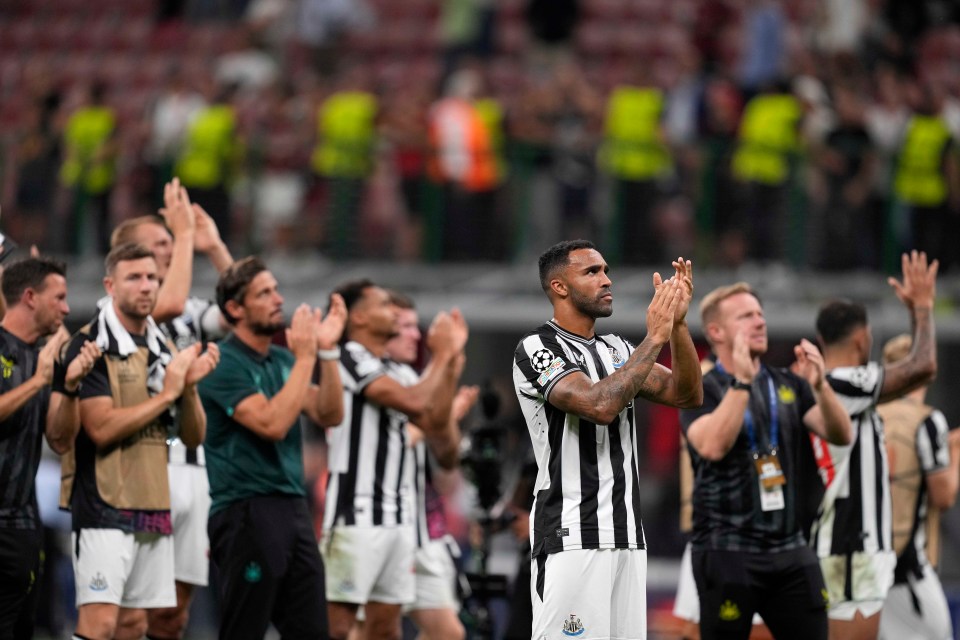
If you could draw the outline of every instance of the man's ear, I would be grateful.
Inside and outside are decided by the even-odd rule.
[[[113,280],[112,276],[105,276],[102,281],[106,292],[109,296],[113,297]]]
[[[708,322],[704,328],[705,334],[711,344],[720,344],[724,342],[725,332],[719,324],[715,322]]]
[[[550,282],[550,289],[552,293],[556,296],[560,298],[566,298],[568,294],[568,288],[566,284],[562,279],[558,278],[553,278]]]
[[[29,309],[34,309],[37,294],[36,290],[28,286],[24,291],[21,296],[20,303],[25,305]]]
[[[235,324],[243,315],[243,307],[235,300],[227,300],[225,304],[227,314],[232,319]]]

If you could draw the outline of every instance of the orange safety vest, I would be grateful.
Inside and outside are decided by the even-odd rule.
[[[470,102],[456,98],[447,98],[435,105],[430,116],[430,139],[434,152],[429,166],[430,174],[435,180],[454,182],[471,191],[486,191],[496,187],[498,175],[496,159],[490,132],[477,110]]]

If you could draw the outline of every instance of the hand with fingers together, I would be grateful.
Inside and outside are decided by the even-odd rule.
[[[734,336],[732,349],[733,365],[733,374],[735,378],[744,382],[752,382],[758,374],[760,367],[759,360],[754,358],[749,347],[749,342],[745,331],[738,331]]]
[[[805,379],[815,391],[821,391],[825,378],[825,364],[821,353],[815,344],[806,339],[802,339],[800,343],[794,347],[795,363],[790,369],[795,373]]]
[[[677,308],[675,319],[675,323],[679,325],[683,323],[692,301],[694,288],[693,283],[692,262],[689,260],[684,260],[681,255],[677,260],[672,262],[675,272],[674,279],[678,280],[681,284],[682,296]]]
[[[339,343],[345,327],[348,314],[344,300],[340,294],[332,294],[330,304],[326,317],[322,317],[322,312],[318,309],[317,324],[318,349],[324,350],[333,348]]]
[[[65,373],[64,386],[65,390],[71,393],[76,392],[83,379],[91,372],[97,360],[102,357],[102,353],[96,342],[91,340],[84,343],[76,357],[68,365]]]
[[[180,239],[189,234],[194,234],[196,227],[196,220],[194,210],[191,204],[186,190],[180,183],[179,179],[175,177],[164,186],[164,207],[159,210],[159,214],[164,220],[175,239]]]
[[[674,325],[677,309],[683,296],[683,285],[675,277],[663,282],[658,272],[653,274],[653,283],[655,290],[654,296],[647,310],[647,335],[659,343],[666,343],[670,338]]]

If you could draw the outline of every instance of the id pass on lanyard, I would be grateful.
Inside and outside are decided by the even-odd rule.
[[[785,508],[785,500],[783,490],[786,480],[777,455],[779,440],[779,418],[776,392],[772,377],[768,373],[767,377],[770,414],[770,449],[765,453],[760,453],[757,441],[752,413],[748,407],[744,416],[744,420],[759,484],[759,492],[761,500],[761,507],[764,512],[781,510]]]

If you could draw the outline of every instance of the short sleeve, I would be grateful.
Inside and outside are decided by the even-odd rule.
[[[350,340],[342,350],[340,363],[348,376],[345,380],[345,386],[352,386],[352,392],[360,392],[375,379],[387,374],[387,369],[384,361],[373,354],[359,343]]]
[[[580,370],[577,364],[570,357],[556,339],[543,333],[532,333],[521,340],[514,353],[514,365],[521,378],[517,385],[518,391],[530,397],[542,396],[546,400],[558,381],[570,374]]]
[[[711,370],[703,378],[703,388],[704,392],[703,403],[699,407],[680,410],[680,416],[681,426],[685,435],[692,423],[702,416],[712,413],[720,403],[729,385],[728,377],[715,370]]]
[[[237,406],[248,397],[258,394],[265,394],[258,377],[258,373],[232,351],[222,352],[222,358],[215,370],[199,383],[199,391],[202,401],[219,407],[226,415],[232,417]]]
[[[852,416],[863,412],[877,404],[883,384],[884,372],[883,366],[876,362],[871,362],[866,365],[854,367],[842,367],[831,370],[828,374],[827,380],[838,396],[848,413]]]
[[[79,393],[80,399],[105,396],[112,396],[109,380],[109,375],[105,355],[95,361],[93,368],[82,381]],[[70,364],[77,356],[85,343],[93,339],[83,332],[74,336],[66,346],[59,363],[55,365],[52,387],[53,392],[66,393],[65,384],[66,371]]]
[[[917,437],[916,447],[921,467],[926,475],[949,467],[950,459],[948,440],[949,427],[945,417],[939,410],[933,410],[931,414],[926,418],[917,431]]]

